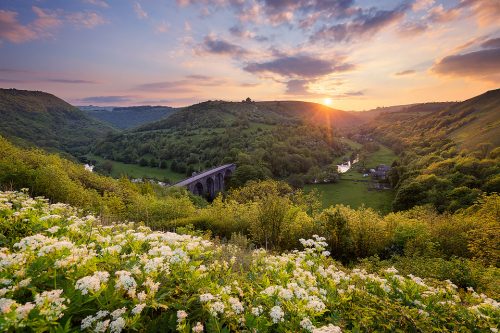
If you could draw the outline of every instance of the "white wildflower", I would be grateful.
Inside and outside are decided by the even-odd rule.
[[[263,307],[259,305],[260,306],[254,307],[252,307],[251,311],[254,316],[259,316],[261,315],[263,311]]]
[[[280,306],[273,306],[275,307],[271,308],[270,313],[269,313],[273,323],[276,323],[284,321],[284,312],[281,308]]]
[[[203,294],[199,296],[200,302],[203,303],[208,302],[214,299],[214,296],[212,294],[208,293],[204,294]]]
[[[329,324],[329,325],[314,329],[312,332],[315,333],[340,333],[342,332],[341,328],[332,324]]]
[[[182,310],[178,310],[177,313],[177,322],[179,323],[185,320],[185,319],[188,315],[186,311]]]
[[[305,317],[305,319],[304,317],[300,323],[301,327],[306,330],[311,332],[312,331],[315,329],[315,326],[314,326],[309,318]]]
[[[124,318],[120,317],[111,322],[110,327],[110,332],[113,333],[120,333],[126,325],[126,322]]]
[[[204,329],[204,326],[199,322],[197,322],[197,323],[192,329],[193,332],[196,333],[202,333]]]

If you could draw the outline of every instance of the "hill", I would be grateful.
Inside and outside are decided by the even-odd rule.
[[[287,178],[293,175],[305,174],[314,166],[321,168],[329,166],[336,158],[345,154],[350,147],[342,143],[334,128],[341,128],[359,122],[356,117],[344,112],[313,103],[284,101],[266,102],[239,102],[209,101],[183,108],[164,119],[110,137],[98,144],[94,152],[101,157],[127,163],[138,163],[144,165],[159,166],[168,164],[173,171],[191,174],[191,172],[227,162],[238,162],[240,166],[245,165],[246,175],[251,179],[272,176],[279,178]]]
[[[500,146],[500,138],[498,134],[500,129],[500,89],[496,89],[462,102],[450,103],[430,103],[413,106],[397,112],[390,112],[377,116],[373,121],[372,127],[380,131],[390,133],[400,137],[404,141],[410,139],[414,136],[449,138],[462,147],[472,148],[481,142],[489,142],[495,146]],[[398,127],[397,131],[393,130]]]
[[[397,210],[406,209],[416,205],[431,204],[440,211],[452,211],[469,206],[484,193],[500,192],[500,118],[500,89],[496,89],[462,102],[455,103],[443,109],[426,112],[420,112],[410,109],[404,112],[396,112],[380,115],[367,126],[365,134],[360,136],[366,138],[372,137],[383,142],[400,154],[401,160],[395,164],[391,174],[391,182],[397,191],[392,207]]]
[[[119,129],[126,129],[139,126],[147,123],[156,121],[161,119],[176,111],[175,108],[164,106],[144,106],[122,107],[111,107],[107,108],[90,106],[78,107],[92,118],[105,122]]]
[[[451,105],[456,104],[453,102],[433,102],[429,103],[419,103],[415,104],[401,105],[385,107],[377,107],[377,108],[365,111],[350,111],[350,113],[356,116],[361,120],[365,122],[373,120],[382,115],[384,115],[396,113],[401,114],[424,113],[430,113],[441,110]]]
[[[97,139],[102,138],[113,129],[107,125],[93,119],[80,110],[55,96],[44,92],[9,89],[0,89],[0,134],[19,144],[26,146],[36,146],[47,149],[67,152],[74,155],[80,155],[88,152],[90,145]]]

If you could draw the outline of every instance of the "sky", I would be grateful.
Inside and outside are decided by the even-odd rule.
[[[460,101],[500,87],[500,0],[188,0],[0,0],[0,87],[47,91],[75,105],[160,105],[183,106],[207,100],[223,100],[238,101],[249,97],[253,100],[299,100],[323,103],[342,110],[367,110],[375,107],[435,101]]]

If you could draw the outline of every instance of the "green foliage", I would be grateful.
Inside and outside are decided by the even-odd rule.
[[[175,189],[168,190],[148,183],[142,184],[134,184],[125,178],[117,180],[87,171],[82,166],[55,155],[45,153],[41,150],[17,148],[4,139],[0,137],[0,187],[14,189],[29,188],[32,195],[42,195],[54,202],[62,202],[71,204],[90,212],[99,213],[105,221],[127,219],[154,224],[160,221],[165,221],[193,215],[195,208],[190,195],[184,190],[180,192]]]
[[[305,175],[313,165],[323,169],[331,165],[334,160],[352,150],[349,146],[341,142],[332,127],[354,122],[355,118],[349,114],[311,103],[291,102],[276,103],[272,102],[246,103],[233,103],[216,101],[201,103],[182,109],[159,121],[109,137],[97,144],[94,153],[104,158],[127,163],[138,163],[144,166],[151,158],[171,161],[171,170],[179,173],[186,174],[226,163],[236,162],[239,168],[233,178],[233,186],[241,186],[249,180],[259,180],[271,177],[285,179],[295,175]]]
[[[35,146],[55,151],[66,152],[76,156],[81,156],[87,153],[96,139],[104,138],[106,134],[115,132],[111,127],[89,117],[83,112],[60,99],[50,94],[42,92],[11,89],[0,89],[0,134],[14,142],[26,146]]]
[[[26,223],[38,231],[31,236],[25,237],[0,249],[1,261],[0,279],[2,286],[0,330],[8,332],[21,331],[58,332],[82,331],[197,332],[311,332],[428,332],[432,331],[477,332],[493,331],[500,325],[498,304],[491,296],[495,291],[493,281],[498,278],[498,269],[485,268],[470,261],[455,259],[446,262],[434,260],[428,264],[421,261],[395,261],[403,273],[399,273],[394,267],[383,269],[386,263],[379,260],[366,261],[363,265],[373,273],[360,268],[346,269],[327,256],[325,239],[320,236],[299,240],[304,249],[282,254],[269,253],[262,249],[252,251],[243,236],[234,236],[234,242],[240,242],[244,247],[220,244],[197,235],[189,228],[183,229],[189,234],[162,233],[134,223],[118,223],[107,226],[100,225],[94,216],[84,216],[71,207],[60,205],[48,205],[43,199],[31,199],[22,193],[0,192],[0,225]],[[409,264],[434,278],[428,279],[406,274]],[[434,279],[445,272],[460,284]],[[476,293],[485,285],[492,287],[486,295]],[[469,288],[479,279],[481,283]],[[340,222],[340,216],[332,216]]]
[[[498,192],[499,188],[500,161],[498,151],[499,140],[498,131],[498,123],[500,90],[494,90],[469,100],[439,109],[421,112],[418,106],[400,112],[386,113],[370,123],[368,133],[400,152],[400,159],[390,175],[390,179],[397,192],[393,204],[394,210],[406,210],[416,205],[431,204],[440,212],[455,211],[470,206],[483,192],[488,193]]]

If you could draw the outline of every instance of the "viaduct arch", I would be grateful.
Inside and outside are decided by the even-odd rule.
[[[191,177],[183,180],[173,185],[174,186],[187,188],[190,192],[196,195],[202,196],[209,200],[213,200],[219,192],[224,191],[226,185],[229,179],[236,169],[236,164],[226,164],[194,175]]]

